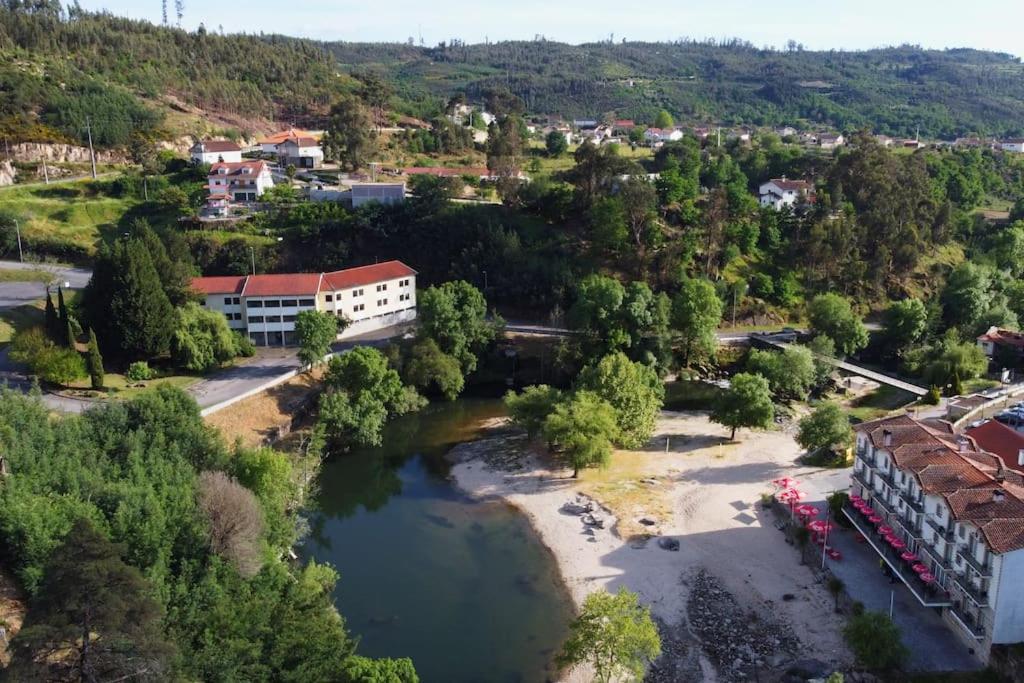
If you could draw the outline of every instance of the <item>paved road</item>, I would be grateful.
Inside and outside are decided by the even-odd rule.
[[[81,289],[87,284],[91,276],[91,270],[69,266],[51,264],[11,261],[0,261],[0,269],[42,270],[52,274],[51,284],[63,286],[66,281],[71,289]],[[9,308],[32,303],[44,297],[46,293],[46,283],[34,281],[32,282],[6,282],[0,283],[0,309]]]

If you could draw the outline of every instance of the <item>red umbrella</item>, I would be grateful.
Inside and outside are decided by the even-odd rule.
[[[916,555],[912,552],[907,550],[902,553],[900,557],[905,561],[912,562],[916,562],[918,559]]]
[[[807,524],[807,529],[815,533],[825,533],[833,528],[831,524],[823,520],[813,520]]]
[[[887,525],[883,525],[878,527],[879,534],[887,535],[891,535],[893,532],[893,528]]]
[[[779,488],[784,489],[790,489],[794,487],[801,482],[789,477],[783,477],[772,481],[773,484]]]
[[[926,572],[920,574],[920,579],[926,583],[931,583],[935,581],[936,577],[932,574],[926,571]]]
[[[906,547],[906,543],[897,537],[891,537],[886,540],[895,549],[899,550]]]
[[[912,566],[913,571],[919,574],[923,574],[928,572],[928,567],[922,563],[919,563]]]
[[[871,523],[877,524],[882,522],[883,518],[876,514],[872,514],[868,519]]]
[[[820,513],[816,506],[808,504],[802,504],[796,506],[794,509],[797,514],[807,517],[815,517]]]
[[[851,503],[855,505],[860,502],[863,502],[863,499],[859,496],[855,494],[850,494],[849,499]]]

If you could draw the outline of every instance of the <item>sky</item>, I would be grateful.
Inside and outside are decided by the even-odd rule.
[[[618,0],[387,0],[380,2],[345,0],[249,0],[239,3],[185,1],[183,26],[192,30],[203,22],[210,31],[222,26],[225,32],[276,33],[326,40],[404,42],[410,37],[432,45],[455,38],[472,43],[488,40],[532,39],[539,34],[550,40],[572,43],[591,42],[610,38],[654,41],[681,38],[740,38],[757,45],[783,47],[790,38],[812,49],[862,49],[907,43],[936,48],[969,47],[999,51],[1024,56],[1024,0],[977,0],[967,3],[944,0],[770,0],[761,2],[732,0],[663,0],[635,5]],[[160,22],[161,0],[79,0],[82,7]],[[172,15],[175,2],[167,0]]]

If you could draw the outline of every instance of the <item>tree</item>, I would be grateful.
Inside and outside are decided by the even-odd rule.
[[[176,310],[175,330],[172,336],[170,348],[172,359],[180,367],[193,372],[206,372],[234,358],[238,353],[235,335],[228,326],[225,317],[218,312],[200,307],[197,303],[189,302]]]
[[[780,352],[754,349],[750,351],[747,363],[747,371],[761,375],[767,379],[772,392],[778,398],[797,400],[805,400],[814,384],[816,373],[812,352],[807,347],[789,346]]]
[[[444,353],[433,339],[426,339],[416,343],[411,349],[404,368],[405,379],[413,386],[422,391],[433,390],[450,400],[455,400],[464,389],[465,381],[459,362],[454,357]]]
[[[740,373],[733,376],[729,389],[722,393],[713,409],[710,419],[732,429],[730,439],[734,441],[737,428],[744,427],[766,429],[770,428],[774,419],[774,411],[768,381],[759,375]]]
[[[104,386],[105,377],[102,357],[100,353],[96,336],[94,330],[90,329],[87,356],[87,367],[91,382],[91,387],[96,390],[101,390]]]
[[[44,324],[46,332],[50,339],[57,343],[63,343],[66,328],[58,314],[54,306],[48,287],[47,292],[44,310]]]
[[[512,422],[527,432],[529,438],[533,439],[542,429],[546,419],[553,411],[556,405],[564,400],[564,395],[559,389],[545,385],[533,385],[525,388],[520,394],[510,390],[505,394],[504,403]]]
[[[835,343],[831,338],[820,333],[808,342],[807,347],[813,355],[814,369],[814,386],[820,388],[828,383],[835,369]]]
[[[842,579],[837,576],[833,575],[828,579],[827,588],[834,598],[834,611],[839,613],[839,599],[842,593],[845,588],[845,584]]]
[[[858,664],[867,668],[885,670],[898,668],[909,654],[902,641],[899,628],[885,613],[867,611],[851,617],[843,631],[844,637],[854,654]]]
[[[993,274],[990,268],[976,264],[970,261],[964,261],[953,269],[941,294],[945,321],[951,326],[956,327],[964,334],[973,334],[977,332],[978,322],[991,305],[993,299],[992,290],[992,282]]]
[[[666,129],[672,129],[674,126],[674,120],[671,114],[668,111],[664,110],[659,111],[655,117],[653,125],[655,128]]]
[[[799,423],[799,430],[795,441],[808,451],[813,451],[834,446],[845,448],[853,442],[853,433],[848,416],[843,411],[838,404],[831,402],[825,402],[816,407],[810,414],[802,418]]]
[[[640,605],[637,594],[622,588],[615,595],[601,589],[587,596],[580,614],[570,626],[569,636],[556,660],[559,666],[571,667],[588,662],[594,669],[594,680],[603,683],[624,679],[637,680],[642,678],[648,664],[661,654],[661,642],[657,627],[651,618],[649,609]]]
[[[361,100],[351,95],[344,95],[332,105],[321,144],[327,157],[338,161],[352,170],[356,170],[365,164],[376,151],[376,135],[369,112]]]
[[[611,444],[617,437],[616,413],[611,405],[592,392],[580,391],[556,405],[554,411],[545,418],[543,430],[545,440],[550,444],[560,446],[574,467],[573,477],[577,478],[580,468],[595,466],[605,466],[611,455]]]
[[[705,279],[684,278],[681,284],[680,291],[672,301],[671,318],[671,326],[679,338],[679,345],[683,366],[689,368],[695,362],[701,362],[713,356],[717,345],[715,332],[721,321],[722,305],[711,282]]]
[[[867,331],[860,319],[854,313],[849,301],[838,294],[828,293],[816,296],[808,306],[808,317],[813,331],[827,336],[832,339],[838,352],[844,355],[850,355],[865,347],[868,341]]]
[[[477,355],[496,337],[500,319],[493,322],[487,320],[487,303],[480,291],[466,281],[453,281],[429,288],[421,293],[418,298],[419,335],[434,340],[441,351],[457,359],[465,375],[471,373],[477,367]]]
[[[662,406],[664,398],[664,385],[650,366],[630,361],[623,353],[617,352],[602,358],[597,365],[585,368],[579,379],[578,388],[592,392],[609,403],[615,410],[618,431],[614,441],[624,447],[638,448],[645,444],[653,434],[657,415]]]
[[[121,561],[122,547],[112,544],[86,520],[77,520],[61,544],[55,549],[46,569],[42,587],[33,600],[21,630],[11,643],[13,658],[8,672],[13,680],[97,681],[133,680],[167,680],[171,678],[172,646],[164,640],[160,609],[150,596],[152,590],[139,571]]]
[[[566,138],[566,134],[556,130],[552,130],[547,135],[545,139],[545,148],[549,157],[556,158],[562,155],[568,148],[568,143]]]
[[[954,330],[950,330],[940,341],[933,346],[915,350],[907,356],[907,368],[921,375],[930,386],[949,387],[963,380],[978,377],[988,369],[988,359],[978,345],[970,341],[961,342]],[[957,390],[953,395],[961,393]]]
[[[46,381],[56,384],[67,386],[73,382],[83,378],[87,375],[86,366],[81,356],[76,350],[55,346],[49,346],[36,356],[32,364],[33,372]]]
[[[883,324],[884,334],[889,347],[895,356],[902,356],[905,351],[923,337],[928,327],[928,312],[923,302],[915,297],[892,302],[886,311]]]
[[[346,446],[379,446],[382,442],[382,431],[388,415],[386,407],[367,392],[361,392],[353,398],[346,391],[331,391],[320,396],[318,423],[325,426],[327,436],[334,442]]]
[[[223,472],[208,472],[200,473],[198,484],[198,505],[206,517],[208,529],[208,541],[212,551],[232,563],[243,576],[253,577],[262,566],[261,546],[264,530],[262,516],[257,500],[253,493]]]
[[[626,223],[626,214],[622,201],[616,197],[603,197],[595,201],[587,213],[587,217],[594,245],[613,255],[619,253],[627,244],[629,235]]]
[[[75,340],[63,293],[63,289],[58,286],[58,298],[57,311],[58,317],[57,322],[61,335],[54,340],[70,348],[75,348]]]
[[[0,254],[5,255],[17,255],[19,246],[18,237],[18,224],[22,219],[19,215],[7,209],[0,209]]]
[[[345,661],[343,672],[344,676],[343,683],[419,683],[420,679],[416,673],[411,659],[407,658],[393,659],[389,658],[375,659],[359,656],[352,656]]]
[[[322,363],[324,357],[329,353],[331,345],[336,339],[339,331],[339,319],[330,313],[312,310],[298,312],[295,323],[295,332],[299,347],[298,357],[304,366],[310,369]]]

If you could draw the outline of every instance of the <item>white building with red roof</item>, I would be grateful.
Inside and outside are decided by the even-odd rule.
[[[856,426],[856,455],[852,474],[851,501],[865,500],[865,511],[848,508],[843,511],[919,602],[940,611],[947,625],[985,662],[993,645],[1024,642],[1024,591],[1018,589],[1024,579],[1024,477],[1016,463],[982,448],[972,435],[958,434],[949,422],[937,420],[917,420],[906,414],[863,423]]]
[[[212,165],[208,177],[208,190],[211,200],[217,199],[222,200],[226,197],[228,202],[255,202],[263,193],[274,185],[269,165],[263,161],[242,161],[240,162],[217,162]]]
[[[992,326],[983,334],[977,338],[977,343],[988,358],[993,358],[1003,349],[1003,359],[1011,359],[1015,358],[1019,361],[1024,360],[1024,333]]]
[[[772,179],[759,186],[759,198],[761,207],[770,207],[779,210],[786,206],[794,206],[799,199],[809,197],[814,187],[809,182],[801,180],[790,180],[784,178]]]
[[[242,150],[238,144],[227,140],[199,140],[190,149],[191,160],[195,163],[212,164],[219,162],[242,162]]]
[[[400,261],[388,262],[323,273],[264,274],[258,275],[201,277],[192,279],[192,287],[204,307],[224,314],[231,328],[245,334],[258,346],[286,346],[295,344],[295,321],[299,311],[316,310],[329,313],[345,321],[346,325],[339,339],[411,322],[416,319],[416,271]]]
[[[300,169],[314,169],[322,167],[324,160],[324,154],[317,139],[307,135],[295,135],[285,139],[277,145],[277,153],[280,164],[284,167],[292,165]]]

